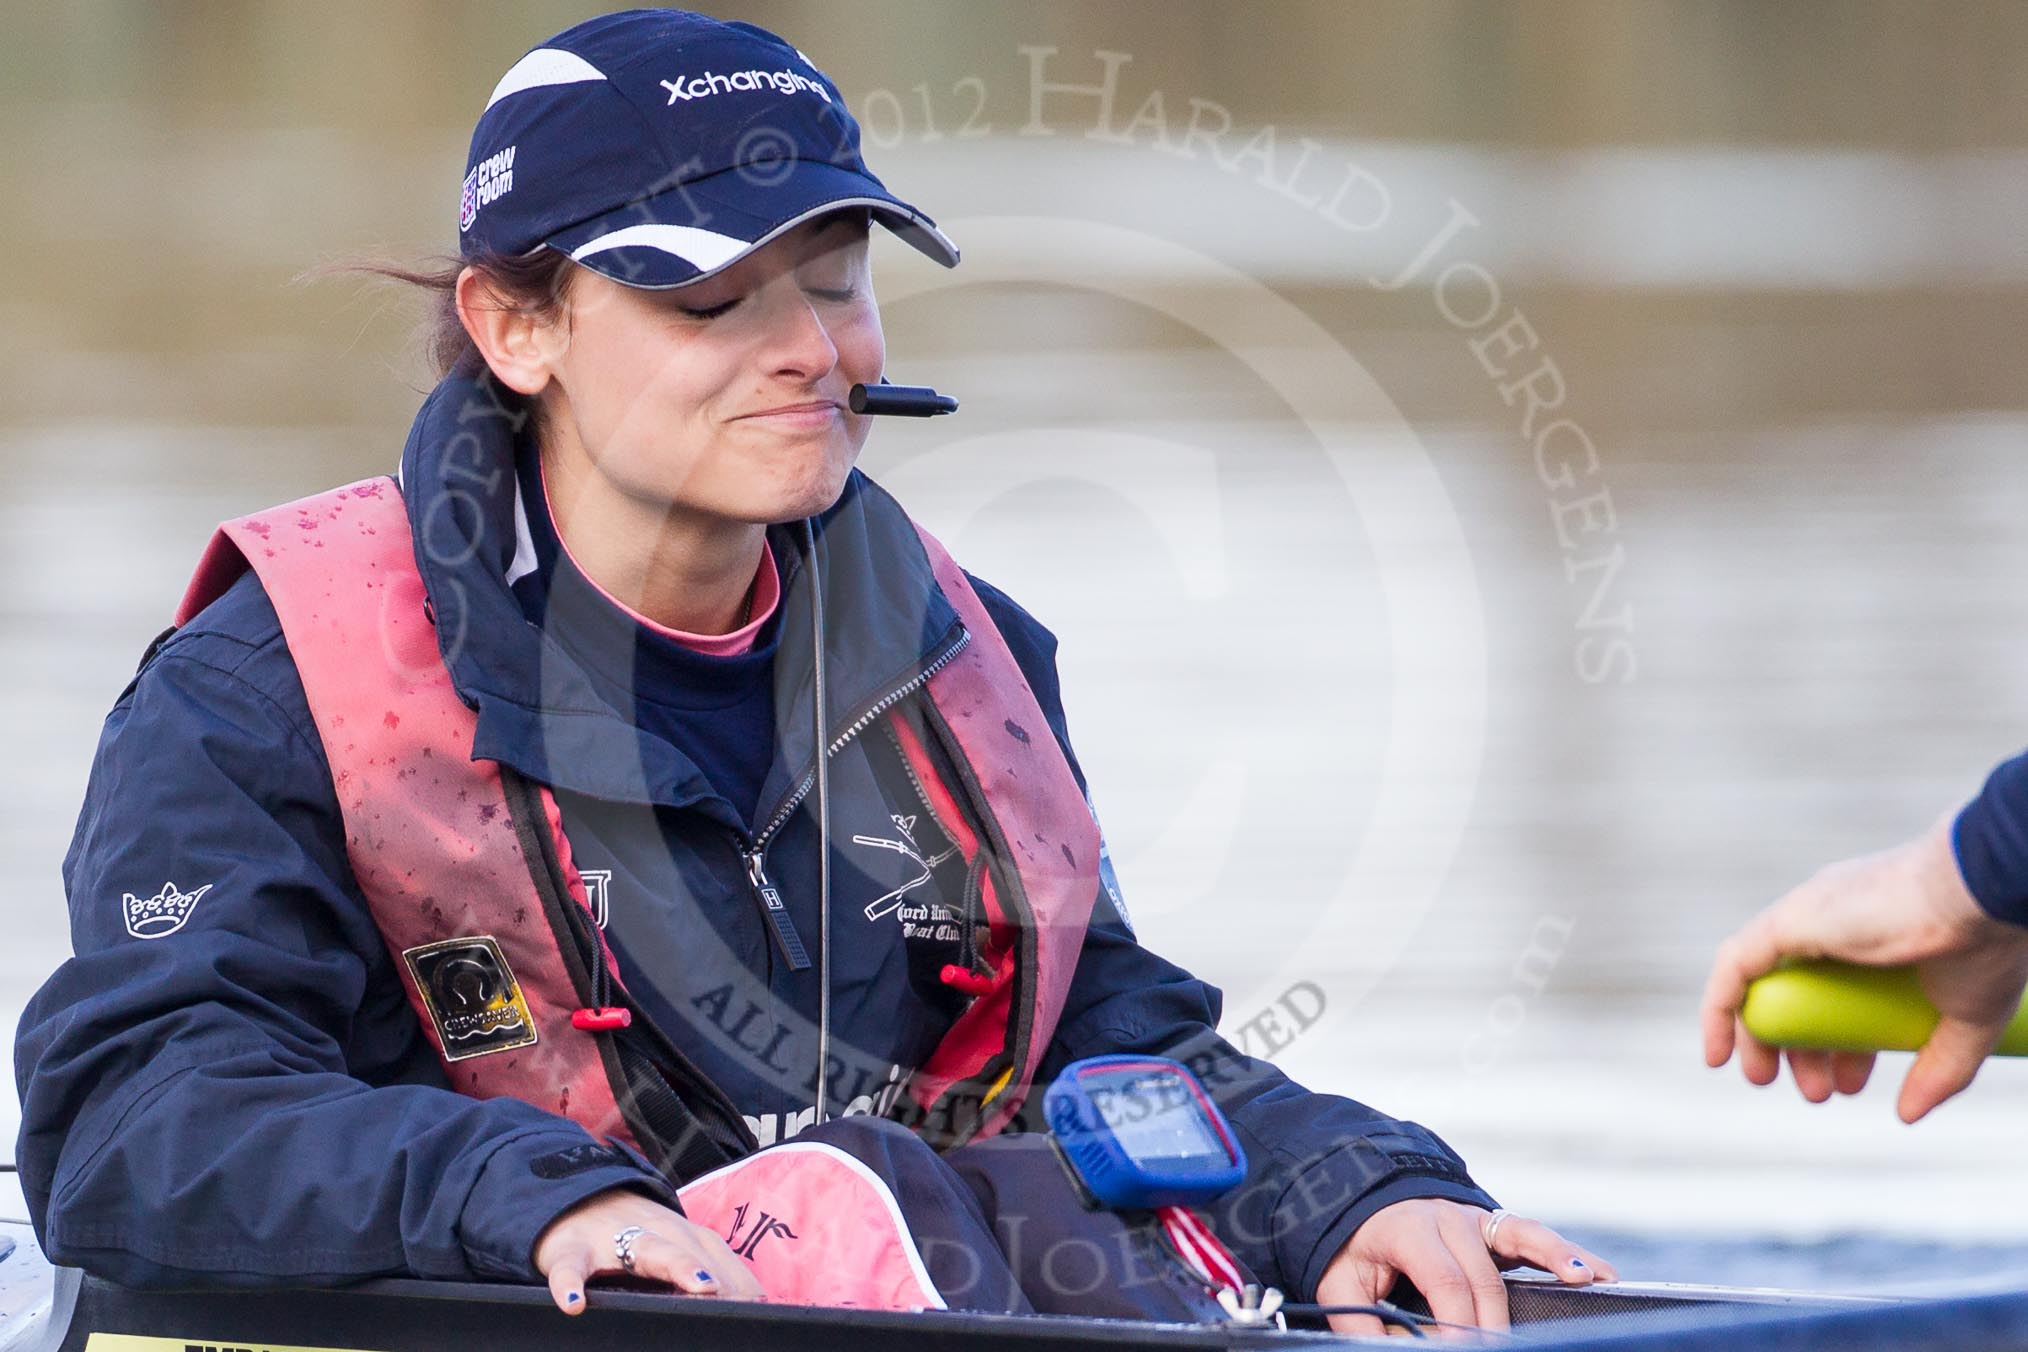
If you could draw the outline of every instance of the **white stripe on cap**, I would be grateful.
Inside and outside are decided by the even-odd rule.
[[[562,49],[536,48],[527,53],[505,73],[493,90],[487,104],[488,109],[506,96],[532,88],[590,81],[604,81],[607,77],[580,56]]]
[[[704,271],[718,268],[753,247],[751,242],[695,227],[669,224],[642,223],[633,225],[596,237],[572,251],[571,258],[576,261],[595,253],[622,247],[649,247],[670,254]]]

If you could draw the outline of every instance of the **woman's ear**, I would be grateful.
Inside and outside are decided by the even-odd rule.
[[[468,265],[457,278],[455,297],[458,314],[469,337],[496,378],[509,388],[528,397],[541,393],[554,374],[554,360],[561,350],[561,335],[556,325],[511,303],[480,271]]]

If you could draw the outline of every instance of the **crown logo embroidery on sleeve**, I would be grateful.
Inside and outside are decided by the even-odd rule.
[[[125,927],[129,934],[139,939],[156,939],[175,933],[183,927],[197,903],[214,885],[207,884],[188,893],[181,892],[173,882],[165,882],[161,890],[151,898],[138,898],[132,893],[123,893],[123,908]]]

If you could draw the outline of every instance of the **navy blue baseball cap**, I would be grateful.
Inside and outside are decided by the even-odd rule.
[[[956,266],[960,252],[927,215],[891,194],[863,163],[858,127],[837,87],[790,43],[756,26],[680,10],[654,9],[609,13],[571,27],[521,56],[496,85],[473,134],[460,200],[460,253],[521,255],[546,246],[620,283],[649,289],[679,286],[716,273],[799,223],[833,210],[858,207],[944,267]]]

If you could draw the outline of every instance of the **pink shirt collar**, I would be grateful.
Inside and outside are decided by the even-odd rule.
[[[556,523],[550,502],[545,470],[537,464],[541,475],[545,512],[549,515],[552,532],[564,556],[604,599],[636,623],[703,656],[721,657],[738,656],[750,651],[760,630],[774,611],[780,599],[780,578],[771,546],[766,544],[754,583],[747,621],[741,627],[721,635],[700,634],[674,629],[651,620],[615,598],[577,563]]]

